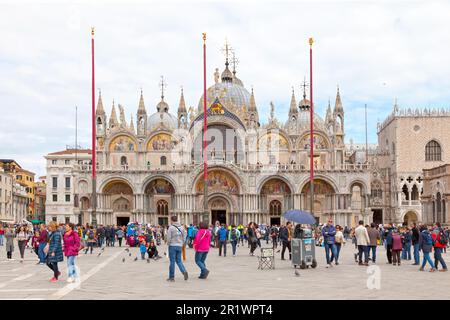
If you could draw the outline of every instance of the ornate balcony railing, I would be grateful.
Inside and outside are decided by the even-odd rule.
[[[216,159],[208,161],[208,166],[221,165],[231,167],[244,171],[257,171],[262,172],[266,171],[289,172],[309,172],[309,165],[299,164],[283,164],[279,163],[275,164],[254,164],[236,163],[233,161],[227,161]],[[194,163],[178,165],[180,164],[154,165],[148,165],[135,167],[128,165],[107,166],[103,167],[97,165],[97,172],[122,171],[150,171],[154,172],[163,171],[170,171],[191,170],[198,166],[202,166],[203,164],[199,162]],[[370,167],[366,164],[344,164],[341,166],[317,165],[314,167],[315,171],[320,172],[365,171]],[[93,166],[89,165],[74,165],[74,171],[87,172],[91,172]]]

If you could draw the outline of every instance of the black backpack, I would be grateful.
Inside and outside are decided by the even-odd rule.
[[[441,230],[439,233],[439,243],[442,245],[447,245],[449,239],[448,238],[445,232]]]
[[[237,239],[237,233],[236,229],[232,229],[231,232],[231,233],[230,237],[232,241],[238,240]]]

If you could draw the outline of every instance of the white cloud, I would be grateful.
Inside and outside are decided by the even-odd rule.
[[[269,111],[269,102],[274,101],[278,118],[285,122],[292,86],[300,99],[300,84],[309,71],[308,37],[314,36],[314,83],[317,112],[323,115],[329,98],[334,103],[336,87],[339,83],[346,113],[346,139],[364,142],[364,124],[360,119],[367,102],[369,121],[369,142],[376,142],[376,121],[385,119],[396,96],[401,107],[448,106],[450,39],[449,3],[444,1],[306,1],[292,2],[252,1],[244,3],[240,1],[169,1],[159,2],[129,1],[99,2],[93,5],[90,1],[60,2],[2,1],[0,16],[0,84],[1,110],[0,119],[1,157],[15,158],[40,174],[46,172],[43,155],[74,143],[74,107],[79,107],[79,141],[89,147],[90,113],[90,26],[96,26],[96,85],[101,88],[105,109],[109,115],[113,98],[126,107],[126,116],[136,112],[140,87],[144,90],[147,112],[154,112],[160,95],[158,85],[161,74],[168,82],[166,97],[172,112],[176,112],[180,89],[183,84],[187,104],[196,107],[202,91],[202,71],[201,32],[208,32],[208,82],[212,84],[214,67],[223,67],[223,56],[220,50],[226,36],[235,49],[239,61],[238,74],[248,89],[253,85],[261,117],[265,120]]]

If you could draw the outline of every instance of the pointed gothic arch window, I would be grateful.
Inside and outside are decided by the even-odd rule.
[[[442,153],[440,144],[436,141],[434,140],[432,140],[428,142],[425,148],[425,160],[428,161],[441,161],[441,153]]]
[[[280,201],[276,200],[272,200],[270,203],[269,208],[270,215],[275,216],[281,216],[282,206]]]
[[[417,185],[413,185],[411,192],[411,200],[419,200],[419,191]]]
[[[169,215],[168,208],[168,202],[166,200],[162,200],[162,199],[157,202],[157,214],[161,216],[167,216]]]

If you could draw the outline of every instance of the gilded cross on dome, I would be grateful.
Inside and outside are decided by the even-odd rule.
[[[161,89],[161,97],[163,100],[164,96],[164,90],[167,86],[167,83],[165,81],[163,76],[161,76],[161,80],[159,84],[159,85]]]
[[[229,55],[232,50],[232,49],[227,40],[227,37],[225,40],[225,45],[223,49],[222,50],[225,54],[226,60],[226,64],[228,67],[228,61]]]

